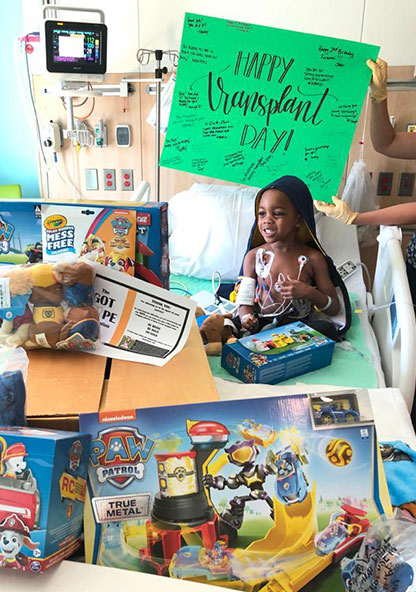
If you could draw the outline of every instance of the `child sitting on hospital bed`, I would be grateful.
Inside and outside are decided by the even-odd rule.
[[[340,313],[340,303],[333,280],[346,293],[345,287],[331,260],[324,252],[315,235],[312,197],[305,183],[296,177],[285,176],[261,190],[256,198],[256,223],[249,241],[250,250],[246,253],[243,264],[243,275],[237,296],[238,316],[234,323],[244,332],[255,333],[264,329],[289,323],[299,320],[336,340],[339,335],[338,329],[331,319]]]

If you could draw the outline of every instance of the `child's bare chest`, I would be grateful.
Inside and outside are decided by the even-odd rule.
[[[262,258],[257,258],[260,265],[256,265],[257,276],[262,279],[265,284],[271,286],[278,281],[283,281],[289,278],[310,283],[312,279],[312,265],[307,256],[299,251],[276,253],[272,251],[265,250],[262,254]]]

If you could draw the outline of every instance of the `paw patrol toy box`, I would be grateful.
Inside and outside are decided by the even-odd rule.
[[[84,526],[87,562],[213,584],[239,590],[289,592],[299,590],[320,573],[333,571],[340,578],[341,572],[334,562],[359,544],[371,521],[392,508],[385,496],[386,486],[372,421],[358,419],[355,425],[316,426],[311,399],[306,394],[254,400],[242,400],[80,415],[81,429],[92,433],[88,488]]]
[[[236,343],[223,345],[221,365],[230,373],[246,383],[254,383],[275,384],[290,378],[312,371],[330,364],[332,359],[335,342],[300,321],[271,329],[239,339]]]
[[[28,203],[23,200],[2,201],[0,208],[0,264],[14,264],[35,263],[40,261],[42,257],[42,249],[41,210],[40,205],[33,202]]]
[[[2,201],[0,208],[0,263],[34,263],[42,260],[49,262],[66,261],[90,253],[92,258],[101,263],[167,289],[169,288],[169,267],[167,203],[126,203],[55,202],[51,200],[46,203],[30,200]]]
[[[86,434],[36,429],[34,428],[0,427],[0,566],[37,573],[45,570],[74,553],[80,546],[85,495],[90,436]]]

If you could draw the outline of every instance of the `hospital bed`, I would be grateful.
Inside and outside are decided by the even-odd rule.
[[[416,326],[401,248],[401,235],[398,229],[387,227],[380,229],[379,248],[373,292],[369,294],[364,283],[356,228],[319,214],[316,218],[317,236],[337,266],[350,259],[359,267],[345,282],[350,295],[353,313],[352,325],[343,342],[336,344],[333,362],[330,366],[281,384],[280,389],[297,383],[299,392],[304,392],[307,383],[317,390],[321,384],[336,387],[374,388],[396,387],[402,394],[410,411],[413,399],[416,370]],[[212,291],[211,282],[208,278],[211,270],[223,269],[226,276],[230,273],[230,265],[237,269],[244,251],[252,221],[255,189],[213,185],[196,184],[187,191],[173,197],[169,203],[172,232],[170,239],[171,266],[176,275],[172,275],[172,288],[179,283],[192,294],[204,289]],[[217,387],[222,384],[221,379],[232,379],[220,365],[220,360],[210,359],[211,368],[217,379]],[[239,255],[233,263],[236,250]],[[243,385],[239,384],[239,393]]]
[[[377,239],[379,244],[375,275],[371,293],[366,292],[361,268],[346,280],[348,291],[359,295],[360,306],[355,310],[362,310],[362,327],[366,337],[366,342],[372,353],[373,363],[377,366],[378,373],[383,372],[385,385],[398,388],[402,394],[410,411],[415,391],[416,369],[416,329],[415,316],[401,248],[401,232],[399,228],[382,226]],[[357,263],[360,259],[355,227],[343,224],[327,217],[318,218],[317,231],[325,249],[331,254],[336,265],[342,264],[341,259],[350,259]],[[379,376],[379,386],[382,386],[382,377]]]

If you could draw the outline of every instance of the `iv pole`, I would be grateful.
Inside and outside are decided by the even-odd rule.
[[[160,200],[160,165],[159,167],[161,141],[160,137],[161,119],[161,92],[163,77],[169,70],[161,65],[164,56],[168,57],[176,68],[178,60],[178,52],[174,50],[164,51],[160,49],[153,50],[145,49],[139,49],[137,53],[138,62],[143,66],[149,65],[150,55],[154,55],[156,61],[155,78],[154,82],[155,86],[156,102],[156,118],[155,141],[155,198],[158,203]],[[126,79],[130,81],[137,81],[142,82],[144,79]],[[149,94],[153,94],[153,89],[149,86]]]

